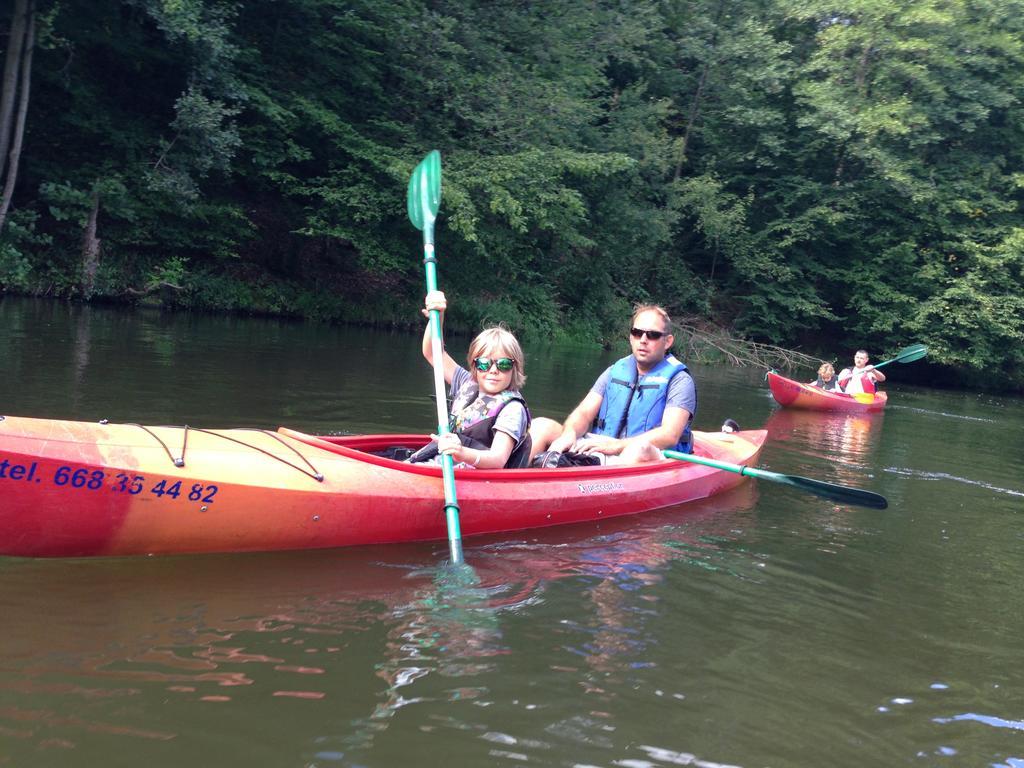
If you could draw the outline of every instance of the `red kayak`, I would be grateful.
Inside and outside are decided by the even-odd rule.
[[[772,395],[779,404],[785,407],[824,411],[867,412],[881,411],[886,406],[887,398],[886,392],[867,393],[852,395],[839,392],[828,392],[818,387],[789,379],[770,371],[767,378]]]
[[[254,429],[215,430],[0,417],[0,556],[94,556],[288,550],[443,539],[447,536],[441,468],[433,465],[410,465],[376,454],[394,446],[419,447],[428,439],[421,435],[372,435],[348,437],[315,437],[283,428],[276,432]],[[667,459],[645,465],[506,470],[459,469],[455,472],[463,536],[511,531],[598,520],[662,508],[713,496],[742,482],[742,476],[720,469]],[[755,461],[767,435],[763,429],[730,434],[695,432],[695,455],[725,462],[747,465]]]

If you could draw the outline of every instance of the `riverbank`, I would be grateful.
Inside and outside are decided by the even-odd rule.
[[[115,295],[95,295],[88,300],[79,296],[59,297],[45,290],[37,292],[0,292],[0,299],[7,295],[75,303],[123,307],[143,307],[173,312],[193,312],[276,318],[331,324],[346,324],[415,331],[421,328],[417,303],[386,291],[370,300],[364,296],[312,290],[294,283],[264,278],[252,284],[227,277],[206,275],[197,280],[179,275],[153,282],[145,291],[133,291]],[[449,334],[472,335],[479,327],[502,322],[525,339],[549,341],[606,349],[615,347],[621,336],[605,319],[578,317],[554,324],[533,319],[507,303],[473,297],[453,307],[445,320]],[[726,329],[692,316],[677,321],[677,354],[692,362],[788,370],[817,368],[821,361],[812,354],[739,338]]]

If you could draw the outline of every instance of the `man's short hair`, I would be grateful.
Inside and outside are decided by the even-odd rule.
[[[631,321],[631,325],[635,325],[637,317],[644,312],[652,311],[658,314],[663,320],[665,325],[664,332],[667,334],[673,334],[673,324],[671,318],[666,310],[662,306],[653,304],[641,304],[635,306]]]

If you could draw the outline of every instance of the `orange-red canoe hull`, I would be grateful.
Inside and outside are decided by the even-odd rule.
[[[872,395],[852,395],[825,391],[820,388],[785,378],[773,372],[768,372],[767,377],[771,392],[775,400],[784,407],[826,411],[865,412],[874,412],[883,410],[887,401],[886,392],[877,392]]]
[[[93,556],[286,550],[444,539],[446,534],[441,469],[435,466],[406,464],[372,454],[391,445],[422,445],[427,438],[411,434],[319,438],[288,430],[202,430],[173,427],[148,427],[8,417],[0,419],[0,554],[15,556]],[[462,534],[468,536],[595,520],[667,507],[711,496],[743,482],[741,475],[694,464],[668,460],[640,466],[513,470],[455,470]],[[697,454],[741,465],[755,461],[767,434],[758,430],[732,434],[694,433]]]

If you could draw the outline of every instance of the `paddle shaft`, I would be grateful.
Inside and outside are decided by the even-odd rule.
[[[437,291],[436,259],[434,243],[434,225],[440,201],[441,173],[440,155],[435,149],[427,155],[415,169],[409,183],[407,203],[410,220],[423,233],[424,263],[427,293]],[[429,317],[433,375],[438,424],[437,434],[441,436],[450,432],[444,378],[444,354],[442,340],[441,316],[439,310],[429,310]],[[442,454],[441,460],[445,505],[446,524],[452,564],[463,564],[463,557],[458,508],[455,485],[453,460],[451,454]]]
[[[439,436],[449,432],[449,422],[444,377],[443,379],[444,366],[440,311],[435,309],[429,312],[433,372]],[[452,564],[458,564],[463,562],[459,514],[455,487],[453,458],[449,453],[441,456],[445,503],[446,523]],[[437,290],[436,264],[433,241],[433,222],[423,229],[425,274],[428,293]]]
[[[886,509],[888,504],[884,496],[871,492],[793,475],[788,475],[730,463],[664,449],[661,453],[668,458],[707,466],[741,475],[784,484],[801,489],[819,496],[843,503],[880,509]]]

